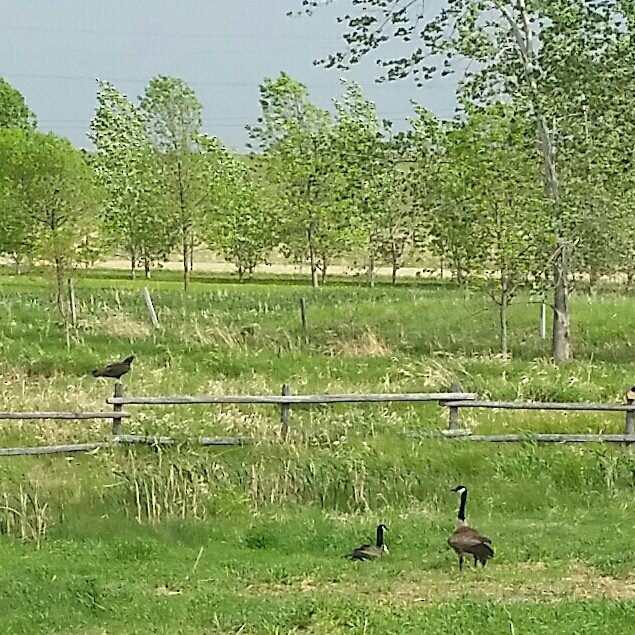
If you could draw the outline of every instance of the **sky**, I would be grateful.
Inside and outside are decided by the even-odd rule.
[[[221,139],[231,150],[244,151],[247,140],[246,125],[256,123],[260,112],[258,87],[265,78],[285,73],[307,85],[312,103],[327,108],[341,95],[340,77],[359,82],[366,96],[376,102],[380,116],[394,122],[396,129],[403,129],[413,113],[412,99],[445,118],[453,116],[455,105],[455,79],[435,79],[418,89],[412,79],[378,84],[374,81],[380,70],[370,58],[349,72],[315,66],[312,61],[342,48],[342,28],[335,19],[351,0],[338,0],[332,5],[318,9],[314,16],[287,17],[287,11],[300,9],[301,0],[41,0],[0,0],[0,75],[22,92],[30,108],[37,114],[39,129],[65,136],[77,147],[91,148],[87,135],[96,104],[96,77],[110,81],[127,96],[136,100],[152,77],[162,74],[181,78],[195,90],[203,106],[203,130]]]

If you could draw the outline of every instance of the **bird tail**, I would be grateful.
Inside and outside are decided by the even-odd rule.
[[[494,556],[494,551],[492,547],[488,544],[484,543],[482,543],[482,547],[484,552],[485,557],[493,558]]]

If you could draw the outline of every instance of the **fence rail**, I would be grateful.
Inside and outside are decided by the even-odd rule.
[[[61,420],[75,420],[98,419],[129,418],[131,414],[124,412],[0,412],[0,420],[21,420],[38,419]]]
[[[0,420],[39,419],[65,420],[107,419],[112,421],[112,435],[110,440],[95,442],[50,446],[12,448],[0,448],[0,456],[30,455],[89,451],[121,444],[169,445],[191,443],[203,446],[239,446],[256,443],[257,439],[249,437],[201,437],[181,440],[159,435],[131,435],[122,433],[122,422],[133,415],[122,410],[124,405],[143,405],[147,406],[237,404],[248,405],[274,405],[280,407],[280,438],[284,441],[288,436],[291,407],[318,405],[378,403],[415,403],[436,402],[442,407],[448,408],[448,429],[441,436],[475,442],[518,442],[527,441],[563,443],[605,442],[612,443],[635,443],[635,404],[631,399],[625,404],[574,403],[479,400],[476,394],[462,392],[458,383],[453,383],[448,392],[420,393],[315,394],[309,395],[292,395],[290,384],[284,384],[280,395],[225,395],[191,396],[125,396],[123,384],[116,382],[114,396],[105,400],[112,410],[96,412],[0,412]],[[547,434],[537,433],[478,435],[460,428],[459,412],[464,408],[482,408],[504,410],[521,410],[623,412],[626,416],[624,434]],[[411,437],[439,436],[412,432]]]
[[[469,400],[475,400],[478,395],[470,393],[452,393],[398,393],[394,394],[384,393],[361,394],[267,395],[178,396],[156,397],[131,396],[127,397],[115,397],[107,399],[108,405],[175,405],[198,404],[251,404],[274,405],[296,405],[300,404],[315,405],[322,405],[338,403],[374,403],[397,402],[428,402],[435,401],[444,403],[451,400],[461,400],[461,403],[469,403]]]
[[[629,399],[626,404],[614,404],[551,402],[494,401],[471,399],[461,399],[445,401],[441,404],[449,408],[449,424],[448,429],[453,430],[459,429],[459,409],[464,408],[486,408],[491,409],[563,411],[568,412],[576,411],[625,412],[624,436],[635,435],[635,403]],[[577,435],[579,442],[586,442],[589,440],[581,438],[590,435]],[[511,437],[509,441],[520,440]],[[498,435],[507,436],[515,437],[515,435]]]

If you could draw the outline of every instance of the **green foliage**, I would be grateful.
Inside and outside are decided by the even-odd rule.
[[[322,270],[323,280],[332,259],[346,252],[350,243],[348,206],[339,195],[337,170],[332,164],[334,130],[329,114],[310,103],[306,87],[283,73],[276,80],[266,79],[260,88],[262,115],[257,126],[250,129],[250,134],[263,151],[270,178],[275,184],[286,222],[281,229],[281,249],[286,256],[296,262],[310,261],[312,285],[318,287],[318,269]]]
[[[280,218],[276,211],[275,202],[268,193],[265,184],[260,182],[256,171],[237,158],[227,154],[224,161],[224,177],[215,190],[216,201],[216,212],[211,221],[208,244],[223,255],[225,259],[237,267],[240,281],[247,272],[251,277],[257,265],[266,262],[268,256],[280,240]]]
[[[24,130],[34,130],[36,126],[36,118],[34,113],[29,109],[23,96],[20,92],[8,83],[4,78],[0,77],[0,130],[8,128],[16,128]]]
[[[159,75],[151,80],[140,102],[140,110],[160,161],[162,180],[162,204],[171,211],[178,234],[182,257],[184,289],[188,289],[193,260],[194,247],[209,223],[209,216],[213,209],[213,186],[218,183],[218,175],[222,152],[217,140],[202,135],[202,107],[194,91],[181,79]]]
[[[54,135],[15,129],[0,130],[0,177],[1,199],[5,200],[9,211],[3,222],[9,227],[4,239],[9,241],[2,249],[54,266],[56,275],[56,297],[58,306],[62,311],[62,295],[65,274],[78,262],[83,261],[87,235],[93,240],[98,239],[99,225],[96,221],[100,194],[95,182],[93,171],[80,152],[74,149],[69,142]]]
[[[165,261],[176,242],[176,232],[173,209],[165,202],[165,186],[163,168],[154,150],[138,108],[109,83],[102,81],[97,95],[98,105],[96,113],[91,123],[91,137],[97,149],[95,164],[96,172],[107,193],[107,197],[102,214],[112,246],[122,248],[130,262],[132,278],[139,263],[143,263],[147,277],[153,263]]]

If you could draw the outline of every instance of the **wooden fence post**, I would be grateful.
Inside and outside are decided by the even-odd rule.
[[[449,417],[448,430],[456,430],[460,428],[459,419],[459,407],[449,407]],[[460,383],[457,381],[453,381],[450,386],[450,392],[463,392]]]
[[[542,340],[546,339],[546,305],[543,301],[540,306],[540,322],[539,333]]]
[[[289,424],[290,405],[287,403],[282,403],[280,408],[281,416],[281,423],[280,434],[283,441],[287,440]],[[282,387],[282,396],[286,396],[291,394],[291,388],[289,384],[285,383]]]
[[[307,316],[306,307],[306,299],[301,297],[300,302],[301,320],[303,329],[306,331],[308,328]]]
[[[158,328],[159,324],[155,310],[152,301],[148,288],[144,286],[143,293],[149,314],[152,324],[155,329]]]
[[[122,417],[113,417],[112,424],[112,435],[121,435],[122,431],[121,425],[122,423]],[[123,385],[119,380],[115,384],[114,397],[117,398],[123,397],[124,391]],[[117,413],[121,412],[123,408],[122,404],[117,403],[113,405],[113,412]]]
[[[626,411],[626,417],[624,435],[633,435],[635,432],[635,411]],[[628,391],[626,401],[628,405],[633,405],[633,399],[628,398],[632,391]]]

